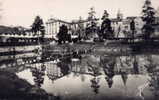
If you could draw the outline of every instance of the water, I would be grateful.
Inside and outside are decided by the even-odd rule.
[[[129,56],[124,55],[120,55],[116,56],[99,54],[94,53],[88,54],[83,54],[76,56],[63,56],[59,58],[54,56],[52,51],[48,56],[46,51],[41,49],[37,52],[31,52],[13,55],[3,55],[0,59],[1,60],[0,67],[2,69],[6,69],[15,73],[21,78],[24,79],[32,85],[45,90],[47,93],[51,93],[55,96],[59,96],[63,100],[121,100],[157,100],[159,95],[159,69],[158,64],[159,56],[156,54],[142,54],[134,55],[128,54]],[[37,50],[37,47],[33,48]]]

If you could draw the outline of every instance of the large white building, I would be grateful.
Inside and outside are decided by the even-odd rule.
[[[68,34],[71,34],[71,36],[75,35],[79,35],[80,34],[81,36],[85,35],[85,29],[87,25],[90,21],[86,20],[78,19],[80,20],[74,20],[71,22],[67,22],[62,20],[56,19],[50,18],[52,19],[49,19],[46,23],[46,37],[51,37],[56,38],[57,33],[58,34],[60,26],[65,25],[67,26],[68,30]]]
[[[57,19],[54,19],[53,18],[49,19],[46,23],[46,37],[49,37],[56,38],[56,36],[59,31],[60,26],[63,25],[67,25],[65,26],[70,27],[70,23],[68,22]]]

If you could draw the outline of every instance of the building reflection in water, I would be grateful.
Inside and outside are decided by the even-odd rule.
[[[52,80],[53,83],[56,79],[63,77],[61,76],[63,76],[61,72],[61,70],[58,66],[57,68],[57,63],[53,61],[49,61],[51,62],[47,62],[47,66],[46,70],[48,78],[51,80]]]
[[[73,72],[75,77],[79,77],[79,76],[81,77],[81,81],[84,82],[85,82],[87,76],[91,76],[92,78],[90,80],[91,85],[90,86],[93,90],[94,93],[97,94],[99,93],[99,89],[100,87],[99,83],[100,79],[101,78],[97,77],[101,75],[101,71],[99,66],[98,63],[99,63],[95,56],[90,56],[87,58],[86,56],[86,60],[84,57],[81,61],[81,57],[79,58],[74,59],[73,57],[72,62],[72,72]]]
[[[84,60],[85,59],[81,60],[81,57],[75,57],[77,58],[72,58],[71,61],[71,70],[73,74],[74,77],[80,77],[81,81],[81,82],[85,82],[86,78],[85,74],[86,76],[88,74],[87,67]]]
[[[63,59],[51,61],[44,63],[47,65],[46,70],[46,71],[48,78],[52,80],[53,83],[54,81],[67,75],[71,72],[70,59],[71,58],[65,58],[67,59]]]

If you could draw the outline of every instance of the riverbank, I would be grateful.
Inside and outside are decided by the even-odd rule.
[[[128,43],[112,41],[108,41],[106,42],[85,42],[70,44],[69,43],[63,44],[57,45],[59,44],[52,44],[45,46],[45,51],[58,54],[62,54],[66,53],[66,52],[71,54],[75,52],[77,54],[82,54],[91,53],[98,54],[115,55],[120,55],[135,54],[152,53],[156,54],[159,50],[159,46],[158,48],[159,42],[151,41],[146,42],[144,41],[140,41],[133,43]]]
[[[124,45],[117,43],[112,43],[114,42],[110,43],[102,42],[92,43],[94,42],[90,43],[86,43],[82,42],[83,43],[78,43],[70,44],[68,43],[59,45],[57,44],[53,44],[45,46],[44,51],[57,54],[63,54],[67,53],[74,54],[72,53],[79,54],[86,54],[90,53],[101,54],[109,54],[118,55],[125,52],[128,53],[132,52],[131,51],[131,49],[129,45]]]
[[[33,85],[32,85],[25,80],[24,79],[20,79],[15,73],[5,70],[0,70],[0,81],[1,79],[0,86],[0,99],[7,100],[56,100],[52,98],[56,98],[53,95],[49,94],[44,90],[40,88]]]

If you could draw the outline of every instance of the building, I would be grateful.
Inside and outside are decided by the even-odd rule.
[[[88,19],[84,20],[80,17],[79,20],[74,20],[70,22],[68,22],[61,20],[52,18],[47,21],[46,24],[46,33],[45,37],[53,38],[52,37],[56,39],[56,35],[58,34],[60,26],[62,25],[66,25],[68,28],[68,34],[72,34],[71,35],[72,38],[77,37],[75,38],[79,37],[83,38],[86,37],[87,31],[87,29],[92,21]],[[111,23],[114,33],[115,37],[132,37],[132,32],[130,28],[130,24],[133,19],[135,22],[135,35],[137,36],[143,34],[142,31],[142,30],[144,23],[142,20],[141,16],[132,16],[124,18],[123,19],[123,14],[118,11],[117,16],[116,18],[109,19],[113,22]],[[157,25],[159,24],[159,17],[156,17],[155,24],[156,24],[155,29],[155,34],[159,34],[159,29]],[[100,27],[99,23],[101,24],[99,19],[95,19],[93,20],[97,23],[97,27],[100,29]],[[94,34],[93,35],[89,36],[94,38],[95,35],[97,35],[96,32],[95,32],[91,34]]]
[[[46,36],[44,37],[51,37],[56,38],[56,36],[59,31],[60,26],[65,25],[68,27],[70,27],[70,25],[71,23],[61,20],[52,18],[50,19],[46,22]]]
[[[78,20],[74,20],[70,22],[62,21],[64,20],[54,19],[53,18],[49,19],[46,23],[46,36],[44,37],[52,37],[56,39],[56,35],[58,34],[60,26],[65,25],[67,26],[68,30],[68,34],[71,34],[72,38],[80,36],[81,37],[85,37],[86,34],[84,33],[86,33],[85,30],[87,26],[90,22],[90,20],[86,19],[88,20],[82,20],[81,18]]]
[[[112,23],[112,28],[114,32],[116,38],[117,37],[132,37],[132,33],[130,28],[130,24],[133,19],[135,22],[135,34],[137,35],[142,34],[142,28],[144,24],[144,23],[141,18],[142,17],[132,16],[131,17],[127,17],[127,18],[121,20],[117,18],[111,19]]]

